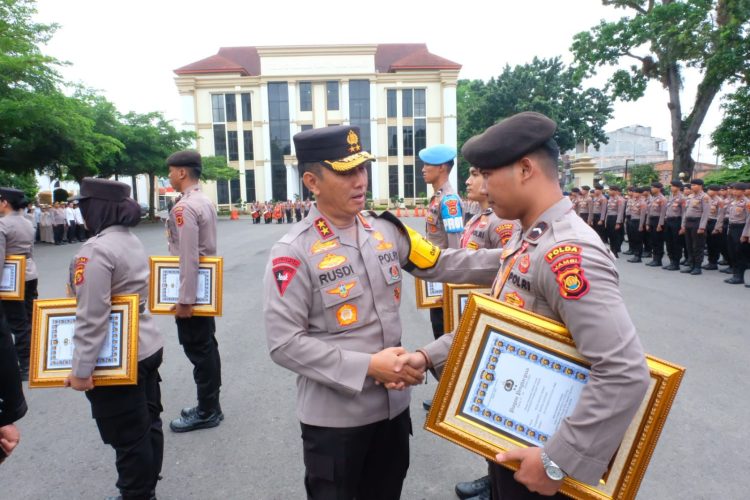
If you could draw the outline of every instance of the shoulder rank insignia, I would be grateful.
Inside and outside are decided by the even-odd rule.
[[[319,216],[313,223],[315,228],[322,239],[328,239],[334,236],[333,232],[330,228],[325,219]]]
[[[536,241],[548,230],[549,226],[545,221],[540,222],[530,230],[526,238],[531,241]]]
[[[272,260],[272,270],[279,293],[282,297],[295,275],[300,264],[300,261],[291,257],[279,257]]]
[[[366,231],[372,231],[372,227],[370,224],[361,212],[357,214],[357,215],[363,227]]]

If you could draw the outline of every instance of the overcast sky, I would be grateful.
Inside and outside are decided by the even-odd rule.
[[[489,0],[464,0],[452,2],[417,0],[330,1],[273,0],[269,1],[195,0],[38,0],[38,21],[59,23],[60,28],[46,49],[47,53],[72,64],[61,70],[64,78],[99,90],[123,112],[163,111],[166,116],[179,122],[182,118],[180,103],[174,80],[174,69],[214,54],[223,46],[251,46],[425,42],[433,53],[462,64],[461,78],[488,78],[499,74],[505,64],[515,65],[529,62],[535,56],[546,58],[561,55],[568,64],[572,59],[569,49],[574,34],[589,29],[603,19],[617,19],[626,12],[602,6],[600,0],[527,0],[523,1]],[[666,91],[652,82],[645,97],[634,103],[618,102],[607,131],[633,124],[652,126],[654,136],[666,139],[672,151]],[[708,138],[721,119],[718,97],[708,114],[701,131],[704,137],[694,152],[694,159],[709,162],[715,161]],[[690,112],[697,78],[687,77],[682,108]]]

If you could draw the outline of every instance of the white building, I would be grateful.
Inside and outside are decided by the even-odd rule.
[[[371,166],[369,190],[375,200],[430,196],[432,189],[423,182],[418,154],[420,148],[439,143],[457,145],[456,88],[460,65],[430,53],[425,44],[373,44],[366,45],[291,46],[283,47],[224,47],[214,55],[175,70],[177,87],[182,98],[185,126],[198,134],[197,147],[203,156],[226,155],[229,165],[239,170],[239,180],[207,183],[206,192],[220,205],[239,201],[292,199],[308,196],[297,169],[292,136],[302,130],[340,124],[360,126],[363,146],[378,159]],[[453,185],[457,184],[457,167],[450,174]]]
[[[573,160],[585,154],[590,156],[600,171],[614,170],[619,171],[624,169],[627,159],[629,165],[642,164],[653,164],[667,160],[668,156],[667,143],[665,139],[653,137],[651,127],[636,125],[631,125],[607,133],[608,143],[601,145],[598,151],[592,146],[588,145],[585,153],[581,150],[568,152]]]

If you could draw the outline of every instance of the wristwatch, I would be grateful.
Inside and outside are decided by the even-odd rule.
[[[541,454],[541,459],[546,473],[549,478],[556,481],[562,480],[566,477],[566,473],[554,462],[550,458],[543,450]]]

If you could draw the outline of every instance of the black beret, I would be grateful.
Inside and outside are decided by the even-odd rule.
[[[715,184],[710,184],[712,185],[708,185],[706,189],[709,190],[715,191],[719,191],[721,187]]]
[[[581,190],[584,191],[590,191],[590,187],[587,185],[583,185],[585,186],[581,186]]]
[[[202,168],[202,163],[200,154],[196,151],[192,150],[184,150],[173,153],[166,159],[167,166],[180,167],[186,167],[198,169],[200,171]]]
[[[620,187],[617,185],[613,185],[609,187],[609,190],[612,191],[620,192],[622,191]]]
[[[600,184],[595,184],[594,187],[595,190],[603,190],[603,186]]]
[[[679,180],[673,180],[670,182],[671,186],[672,186],[680,188],[684,187],[683,186],[682,182]]]
[[[574,187],[573,189],[572,187],[572,192],[578,194],[576,193],[580,193],[580,189],[578,187]]]
[[[659,189],[661,189],[663,188],[663,184],[659,182],[652,182],[651,187]]]
[[[704,185],[704,181],[701,179],[691,179],[690,182],[691,185],[699,185],[703,186]]]
[[[131,188],[129,185],[118,181],[96,178],[84,178],[81,183],[79,195],[70,200],[77,200],[89,198],[93,198],[118,202],[130,197]]]
[[[742,182],[739,182],[735,183],[735,189],[742,190],[746,190],[750,189],[750,183]]]
[[[356,126],[342,125],[307,130],[293,135],[296,156],[299,163],[320,163],[337,172],[345,172],[352,169],[365,162],[375,160],[374,156],[364,150],[360,141],[360,128]]]
[[[0,200],[7,201],[12,204],[21,204],[25,201],[25,195],[23,191],[14,188],[6,187],[0,187]]]
[[[542,114],[534,112],[522,112],[507,118],[488,128],[484,132],[469,139],[461,149],[461,153],[469,164],[478,168],[491,169],[509,165],[517,161],[525,155],[538,149],[552,139],[557,127],[555,122]]]

